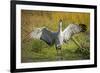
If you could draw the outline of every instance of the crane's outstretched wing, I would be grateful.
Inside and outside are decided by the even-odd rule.
[[[86,25],[82,24],[76,25],[78,24],[71,24],[66,28],[65,29],[63,32],[63,41],[66,42],[73,36],[71,35],[73,35],[80,32],[85,32],[86,30]]]
[[[49,45],[50,45],[54,44],[55,36],[57,33],[55,32],[49,31],[47,28],[43,27],[44,28],[38,28],[34,30],[30,33],[30,38],[34,38],[39,39],[44,41]]]

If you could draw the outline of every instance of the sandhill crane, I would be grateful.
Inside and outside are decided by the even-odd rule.
[[[38,28],[34,30],[30,33],[30,38],[34,39],[34,38],[42,40],[48,44],[49,45],[53,45],[54,43],[57,51],[58,56],[59,54],[60,52],[61,54],[61,47],[63,43],[67,43],[68,39],[69,41],[70,39],[73,35],[77,33],[86,31],[86,25],[82,24],[77,25],[79,24],[69,24],[67,28],[66,27],[64,31],[62,31],[62,20],[60,20],[59,23],[59,28],[57,32],[54,32],[47,29],[46,27]]]

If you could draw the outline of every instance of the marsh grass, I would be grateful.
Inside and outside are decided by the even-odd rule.
[[[55,46],[56,45],[49,46],[43,41],[42,40],[32,39],[28,41],[27,42],[28,37],[23,43],[23,39],[26,38],[26,35],[35,28],[39,28],[44,26],[53,31],[57,31],[58,27],[58,23],[61,18],[63,21],[63,30],[69,25],[67,24],[73,23],[77,24],[82,23],[86,24],[87,28],[87,31],[84,33],[82,33],[74,35],[75,39],[79,42],[82,47],[83,48],[81,48],[75,44],[72,40],[69,40],[69,42],[65,44],[62,45],[62,54],[63,60],[81,60],[90,59],[90,35],[89,37],[90,33],[89,34],[90,30],[90,14],[88,13],[83,13],[67,12],[57,12],[41,11],[36,11],[26,10],[22,10],[21,13],[21,40],[22,38],[21,43],[21,62],[36,62],[53,61],[57,61],[56,56],[57,58],[57,52]]]

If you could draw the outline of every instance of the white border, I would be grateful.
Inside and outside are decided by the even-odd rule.
[[[16,67],[17,69],[24,68],[32,68],[47,67],[62,66],[66,66],[79,65],[94,64],[94,10],[92,9],[78,8],[61,7],[57,7],[43,6],[39,6],[31,5],[33,6],[29,5],[16,5],[16,36],[17,34],[16,39]],[[21,36],[20,38],[21,34],[21,9],[30,10],[37,10],[52,11],[58,11],[73,12],[86,12],[90,13],[90,29],[91,27],[90,32],[90,37],[91,35],[90,40],[91,43],[90,44],[90,60],[84,60],[70,61],[63,61],[49,62],[42,62],[38,63],[40,62],[35,63],[37,62],[33,63],[21,63]]]

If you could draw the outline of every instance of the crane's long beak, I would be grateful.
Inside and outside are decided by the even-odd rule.
[[[84,24],[79,24],[79,26],[83,29],[80,31],[85,32],[87,30],[87,26]]]

